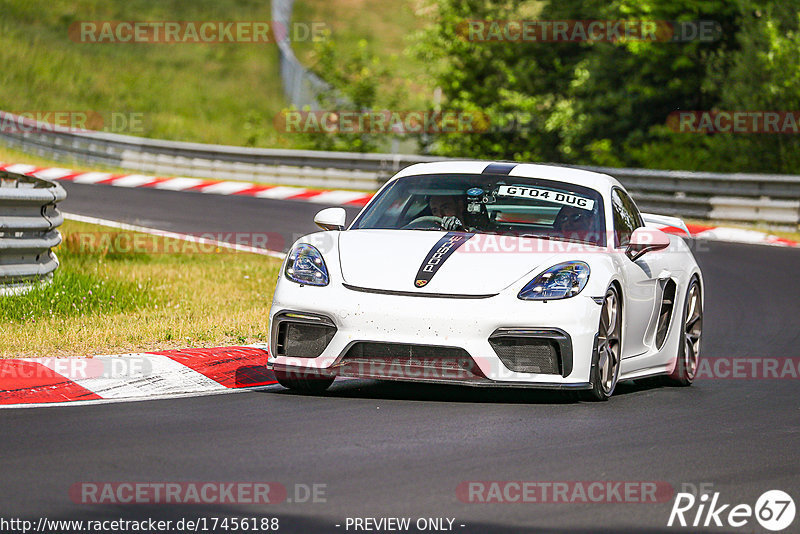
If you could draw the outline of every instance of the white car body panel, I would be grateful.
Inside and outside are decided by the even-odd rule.
[[[361,287],[401,291],[408,290],[409,286],[420,267],[420,261],[447,232],[422,232],[410,230],[361,230],[343,233],[339,236],[339,253],[344,282]],[[500,292],[521,278],[529,279],[528,275],[539,266],[546,268],[551,264],[544,265],[557,255],[546,253],[533,255],[526,252],[501,252],[497,254],[471,251],[469,242],[453,254],[427,286],[419,289],[419,293],[434,293],[479,295]],[[537,250],[543,246],[540,240],[506,236],[504,246],[510,250],[524,249]],[[498,254],[502,261],[502,270],[498,269]],[[476,274],[491,272],[492,276],[476,276]],[[525,245],[514,244],[523,241],[531,241]]]
[[[694,276],[702,283],[702,275],[687,244],[679,237],[671,234],[669,249],[647,253],[633,263],[624,253],[624,248],[580,246],[575,248],[558,242],[507,236],[508,249],[522,252],[466,251],[466,245],[451,255],[427,286],[415,289],[412,282],[423,258],[447,231],[369,230],[316,232],[297,241],[317,246],[325,259],[330,283],[324,287],[301,285],[281,275],[276,288],[270,314],[270,347],[275,347],[274,316],[288,311],[318,314],[329,318],[336,327],[336,334],[318,358],[286,357],[270,353],[269,365],[282,369],[314,369],[335,372],[338,363],[353,342],[362,341],[459,347],[467,351],[487,378],[496,384],[588,388],[594,343],[598,328],[601,298],[612,283],[621,289],[623,314],[621,380],[670,372],[682,341],[681,323],[687,289]],[[557,329],[569,335],[573,350],[572,371],[567,375],[519,373],[506,369],[487,340],[499,328],[530,328]],[[579,295],[563,300],[527,301],[516,298],[520,290],[540,272],[565,261],[585,261],[592,269],[587,285]],[[512,169],[509,176],[551,179],[593,188],[603,196],[607,225],[613,225],[611,190],[616,187],[624,189],[615,178],[599,173],[547,165],[519,164]],[[488,162],[450,161],[412,165],[400,171],[385,185],[411,175],[450,173],[481,174]],[[671,322],[664,345],[656,347],[656,332],[664,290],[672,282],[676,288]],[[686,228],[679,219],[668,218],[667,225]]]

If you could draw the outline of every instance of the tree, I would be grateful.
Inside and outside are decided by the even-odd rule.
[[[368,46],[366,40],[360,40],[354,49],[343,49],[334,39],[321,39],[315,46],[313,70],[331,86],[331,90],[319,95],[318,102],[323,113],[328,112],[332,115],[368,116],[370,112],[383,108],[394,109],[402,97],[402,88],[398,86],[394,92],[382,93],[380,88],[388,78],[391,71],[389,67],[382,64]],[[312,132],[301,134],[311,148],[318,150],[331,150],[365,152],[376,151],[387,143],[387,135],[383,132],[370,131],[367,126],[366,131],[355,128],[355,132],[339,131],[332,133]]]

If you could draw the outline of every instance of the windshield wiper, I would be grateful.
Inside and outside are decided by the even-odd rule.
[[[520,234],[518,237],[534,238],[546,240],[551,240],[552,236],[547,235],[533,234]]]
[[[598,246],[596,243],[589,241],[571,238],[559,236],[555,236],[556,239],[559,240],[575,243],[592,245],[593,246]]]
[[[557,240],[576,243],[582,244],[586,244],[596,246],[596,243],[589,241],[572,238],[567,237],[559,235],[550,235],[528,234],[521,234],[520,237],[526,237],[542,239],[547,240]]]

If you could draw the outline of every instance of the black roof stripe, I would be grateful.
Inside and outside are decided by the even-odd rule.
[[[513,168],[517,166],[517,163],[490,163],[482,172],[482,174],[508,175]]]
[[[428,284],[439,269],[444,263],[458,248],[476,234],[471,233],[457,232],[451,231],[441,238],[430,250],[426,256],[416,275],[415,281],[415,285],[418,289]]]

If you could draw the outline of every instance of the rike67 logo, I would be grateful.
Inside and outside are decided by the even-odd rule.
[[[705,493],[697,497],[691,493],[677,493],[667,526],[692,527],[738,527],[753,526],[753,519],[765,529],[776,532],[784,530],[793,523],[796,511],[794,501],[790,495],[780,490],[771,490],[762,494],[757,500],[754,507],[747,504],[739,504],[735,505],[723,503],[720,498],[720,492],[715,492],[711,495]]]

